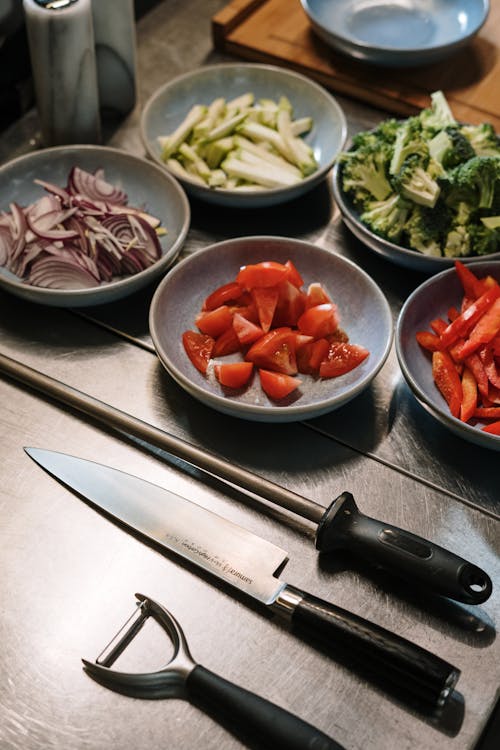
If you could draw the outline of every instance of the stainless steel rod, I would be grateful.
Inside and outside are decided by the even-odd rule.
[[[308,520],[319,523],[325,512],[326,508],[262,477],[229,462],[180,438],[153,426],[131,415],[9,357],[0,353],[0,371],[28,386],[99,421],[108,427],[125,432],[166,451],[207,472],[263,498]]]

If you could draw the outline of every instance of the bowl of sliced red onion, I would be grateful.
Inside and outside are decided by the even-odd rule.
[[[162,276],[179,254],[189,229],[190,215],[189,203],[181,186],[162,169],[143,159],[114,148],[79,145],[45,149],[22,156],[0,167],[0,288],[34,302],[65,307],[81,307],[111,302],[129,295]]]

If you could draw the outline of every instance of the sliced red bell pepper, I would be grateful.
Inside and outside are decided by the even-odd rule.
[[[464,359],[478,349],[480,345],[488,343],[497,335],[500,330],[500,299],[498,295],[486,311],[482,314],[469,334],[468,339],[460,349],[458,353],[461,358]],[[500,288],[500,287],[494,287],[484,294],[480,299],[482,299],[492,292]]]
[[[500,420],[500,406],[494,406],[492,407],[478,407],[474,410],[473,417],[480,419],[491,419]]]
[[[423,330],[416,333],[416,339],[420,346],[421,346],[428,351],[432,352],[440,350],[442,348],[440,338],[438,334],[428,331]]]
[[[460,420],[467,423],[472,417],[477,406],[477,399],[478,389],[476,380],[472,372],[469,368],[465,367],[463,371],[461,379],[462,391],[462,400],[460,408]]]
[[[494,422],[482,428],[483,431],[488,433],[490,434],[499,435],[500,437],[500,420],[495,422]]]
[[[489,392],[489,382],[484,366],[477,353],[474,353],[465,359],[465,363],[472,372],[476,380],[479,392],[484,397],[488,398]]]
[[[430,323],[431,328],[437,335],[441,335],[448,326],[449,324],[442,318],[434,318]]]
[[[460,261],[456,260],[454,265],[462,285],[465,296],[472,299],[476,299],[482,295],[487,288],[487,284],[484,279],[480,279],[471,271],[469,267],[464,264]]]
[[[497,388],[500,388],[500,374],[492,349],[489,345],[481,345],[477,351],[482,362],[487,376],[491,384]]]
[[[459,418],[462,399],[462,384],[452,359],[446,351],[435,351],[432,356],[432,373],[436,385],[448,404],[451,414],[455,417]]]
[[[447,348],[456,342],[457,339],[468,334],[473,327],[481,318],[493,305],[500,296],[500,286],[496,285],[485,292],[471,304],[453,321],[446,328],[441,335],[441,343],[443,348]],[[473,347],[468,353],[470,354],[474,349]],[[464,354],[463,358],[469,355]]]

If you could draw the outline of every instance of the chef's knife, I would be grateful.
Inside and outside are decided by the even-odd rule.
[[[286,552],[243,528],[190,501],[142,479],[103,465],[57,452],[34,448],[24,448],[29,456],[48,472],[115,520],[131,528],[149,540],[177,554],[255,599],[273,611],[289,620],[293,631],[320,644],[323,649],[362,670],[364,674],[426,713],[438,714],[447,701],[460,674],[458,669],[428,651],[369,621],[289,585],[276,576],[288,560]]]
[[[282,507],[317,524],[316,547],[321,554],[340,549],[347,549],[376,565],[380,565],[413,584],[419,585],[428,591],[470,604],[478,604],[488,600],[492,590],[492,581],[483,570],[451,552],[418,536],[360,513],[351,494],[345,491],[326,508],[317,503],[177,437],[0,353],[0,371],[77,410],[120,432],[125,432],[160,448],[205,471]]]

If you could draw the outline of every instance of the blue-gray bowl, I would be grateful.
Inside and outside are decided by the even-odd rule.
[[[465,423],[452,416],[444,399],[434,383],[432,374],[431,357],[417,342],[415,336],[418,330],[429,330],[430,321],[438,317],[447,318],[447,310],[452,306],[459,306],[463,296],[463,289],[454,268],[433,276],[418,287],[407,299],[400,312],[396,326],[395,343],[397,358],[406,381],[419,403],[442,424],[460,437],[478,445],[500,451],[500,436],[493,435],[480,430],[484,423],[479,422],[475,425]],[[500,261],[484,261],[473,266],[472,271],[480,277],[490,274],[500,282]]]
[[[312,148],[319,166],[317,170],[297,184],[284,188],[271,188],[252,193],[217,189],[201,186],[192,180],[176,176],[189,194],[206,201],[225,206],[254,208],[282,203],[302,195],[323,180],[332,167],[346,140],[347,128],[344,113],[334,98],[320,85],[297,73],[269,65],[242,63],[227,63],[200,68],[176,78],[163,86],[146,102],[141,119],[141,133],[143,142],[149,157],[167,171],[167,167],[161,158],[161,148],[158,138],[172,132],[183,120],[193,105],[200,104],[209,104],[218,97],[229,99],[250,92],[257,98],[270,98],[276,100],[281,96],[286,96],[292,104],[295,118],[310,116],[313,120],[313,128],[303,139]]]

